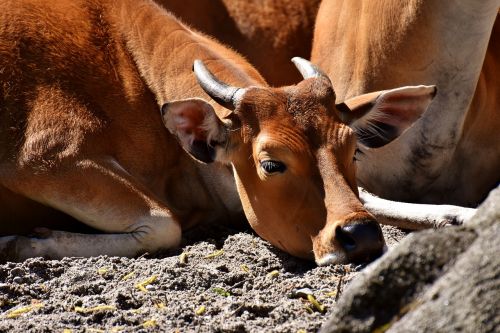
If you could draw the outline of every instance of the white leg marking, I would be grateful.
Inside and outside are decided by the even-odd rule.
[[[174,221],[169,217],[161,216],[151,216],[129,228],[126,233],[98,234],[82,234],[59,231],[52,231],[46,238],[35,238],[19,236],[0,237],[0,251],[3,255],[0,260],[22,260],[32,257],[43,257],[57,259],[70,256],[85,257],[102,255],[131,257],[144,252],[153,252],[161,249],[172,248],[179,245],[181,238],[181,229],[178,223]]]
[[[360,187],[359,190],[361,200],[367,210],[375,216],[379,223],[414,230],[429,228],[437,228],[452,225],[460,225],[467,222],[476,212],[476,209],[464,207],[449,205],[416,204],[392,201],[380,198],[366,191]]]

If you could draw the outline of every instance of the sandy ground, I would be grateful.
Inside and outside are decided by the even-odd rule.
[[[294,258],[276,249],[250,232],[238,231],[222,227],[204,226],[185,233],[183,248],[176,251],[133,259],[116,257],[68,258],[56,261],[36,258],[20,263],[0,264],[0,332],[134,332],[138,331],[185,332],[315,332],[326,321],[332,308],[345,287],[364,266],[344,265],[317,267],[312,263]],[[384,227],[386,242],[390,245],[404,237],[404,233],[394,228]]]

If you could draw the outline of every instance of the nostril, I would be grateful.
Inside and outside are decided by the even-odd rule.
[[[167,113],[169,105],[169,103],[164,103],[161,108],[160,110],[161,116],[163,116]]]
[[[336,229],[335,237],[347,254],[352,260],[370,260],[381,255],[383,251],[384,241],[380,226],[375,221],[369,220],[364,220],[360,221],[352,221],[348,224],[343,226],[338,226]]]
[[[344,233],[348,234],[356,241],[371,242],[380,240],[382,236],[380,227],[376,222],[372,221],[360,221],[362,222],[351,223],[341,228]]]
[[[354,250],[356,246],[356,242],[354,238],[351,236],[349,231],[346,232],[342,227],[338,226],[335,231],[335,237],[336,239],[346,251],[350,251]]]

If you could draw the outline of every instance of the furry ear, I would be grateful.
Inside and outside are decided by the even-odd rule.
[[[360,143],[371,148],[376,148],[381,147],[394,140],[417,121],[428,107],[435,96],[437,91],[436,86],[409,86],[395,89],[375,92],[354,97],[336,106],[343,121],[349,125],[355,132]]]
[[[215,161],[216,155],[216,146],[223,144],[227,137],[227,130],[223,122],[217,116],[212,106],[208,103],[201,99],[193,98],[192,99],[180,100],[164,104],[161,110],[163,122],[169,131],[177,138],[183,149],[196,159],[202,162],[209,163]]]

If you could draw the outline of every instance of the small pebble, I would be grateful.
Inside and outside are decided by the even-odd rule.
[[[313,295],[313,291],[309,288],[300,288],[302,289],[297,289],[292,292],[292,296],[296,298],[300,298],[299,297],[303,298],[307,298],[308,295]]]
[[[19,284],[23,283],[23,279],[20,277],[18,276],[14,278],[13,281],[15,283]]]
[[[25,274],[24,270],[22,268],[16,267],[17,268],[13,268],[10,272],[13,276],[21,276]]]

